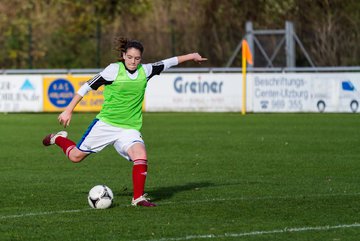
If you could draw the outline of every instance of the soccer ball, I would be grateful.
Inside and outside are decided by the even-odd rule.
[[[88,198],[88,202],[91,207],[97,209],[104,209],[109,208],[112,204],[114,198],[113,193],[111,189],[105,185],[96,185],[89,191]]]

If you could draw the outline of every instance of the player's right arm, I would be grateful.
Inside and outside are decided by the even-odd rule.
[[[58,120],[60,124],[64,126],[65,129],[70,123],[73,111],[76,106],[81,100],[84,97],[76,93],[72,100],[63,112],[58,116]]]
[[[73,111],[77,105],[88,92],[92,90],[97,90],[100,86],[110,84],[113,82],[116,77],[118,70],[118,65],[116,64],[111,64],[105,68],[102,72],[96,75],[91,79],[82,85],[75,95],[72,100],[63,112],[58,116],[58,120],[60,124],[64,126],[66,128],[70,123],[72,116]]]

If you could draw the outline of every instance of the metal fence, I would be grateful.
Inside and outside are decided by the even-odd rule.
[[[337,67],[286,67],[282,68],[278,67],[269,68],[261,67],[249,67],[247,70],[248,73],[300,73],[308,72],[312,73],[331,72],[360,72],[360,66],[339,66]],[[0,70],[0,74],[4,75],[25,74],[41,74],[45,75],[60,74],[96,74],[102,71],[102,69],[4,69]],[[216,67],[212,68],[205,67],[201,68],[171,68],[165,71],[169,73],[231,73],[242,72],[242,68],[234,67]]]

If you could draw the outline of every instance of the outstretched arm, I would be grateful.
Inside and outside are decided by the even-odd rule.
[[[192,53],[190,54],[189,54],[173,57],[151,64],[143,64],[142,66],[144,67],[148,80],[152,78],[153,76],[158,75],[162,72],[172,67],[187,61],[194,61],[200,63],[207,60],[207,58],[205,58],[201,57],[198,53]]]
[[[70,123],[73,111],[77,104],[82,100],[83,96],[79,95],[80,94],[75,94],[75,95],[72,100],[63,112],[58,116],[58,120],[60,124],[64,126],[65,129]]]
[[[180,55],[182,56],[177,56],[178,60],[178,64],[188,61],[192,61],[190,60],[200,63],[207,60],[207,58],[203,58],[199,53],[190,53],[192,54]]]

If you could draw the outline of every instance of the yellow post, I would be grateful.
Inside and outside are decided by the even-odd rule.
[[[242,49],[242,107],[241,111],[242,115],[245,115],[246,113],[246,47],[243,40]]]
[[[246,113],[246,71],[247,63],[253,65],[253,60],[251,52],[248,44],[246,40],[244,40],[246,39],[242,40],[242,108],[241,112],[244,116]]]

